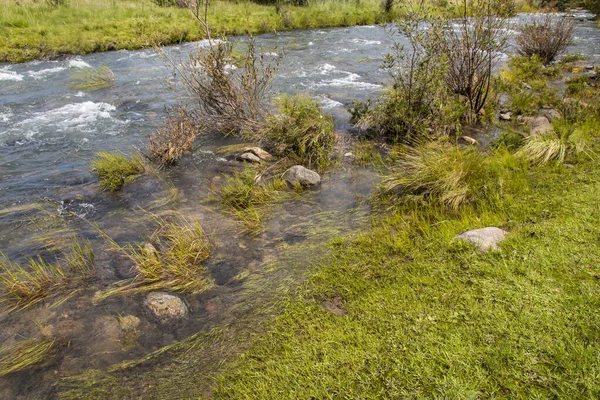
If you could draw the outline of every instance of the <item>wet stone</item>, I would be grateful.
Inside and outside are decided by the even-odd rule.
[[[247,152],[240,155],[236,158],[238,161],[254,163],[259,163],[262,161],[259,157],[252,153],[248,152]]]
[[[272,155],[266,151],[259,147],[248,147],[243,150],[243,153],[250,153],[254,155],[263,160],[267,161],[272,159]]]
[[[160,320],[166,320],[183,318],[188,312],[187,306],[185,304],[179,297],[163,292],[151,292],[146,298],[144,304],[152,313],[156,317]]]
[[[283,177],[289,184],[294,185],[300,184],[300,185],[308,187],[312,187],[318,185],[321,181],[320,175],[316,172],[299,165],[297,165],[292,167],[285,173]]]
[[[502,241],[506,236],[509,233],[497,227],[488,227],[480,229],[472,230],[463,233],[455,238],[457,240],[463,240],[475,244],[480,250],[485,252],[489,250],[499,250],[498,243]]]
[[[84,329],[84,324],[80,321],[66,320],[68,321],[63,321],[59,323],[56,327],[55,332],[56,337],[60,339],[70,339],[79,336],[83,333]]]

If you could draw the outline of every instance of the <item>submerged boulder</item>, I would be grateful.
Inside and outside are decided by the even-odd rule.
[[[532,118],[529,122],[530,132],[530,136],[537,137],[547,132],[551,132],[553,129],[551,124],[547,117],[543,116],[537,116],[539,117]]]
[[[508,232],[496,227],[488,227],[484,228],[467,231],[455,237],[456,240],[462,240],[476,244],[481,251],[495,250],[499,249],[497,245],[500,242],[505,238]]]
[[[289,184],[294,185],[300,184],[300,185],[308,187],[312,187],[318,185],[321,181],[320,175],[316,172],[306,168],[300,165],[296,165],[287,170],[283,177]]]
[[[176,296],[163,292],[151,292],[146,298],[144,302],[145,306],[160,320],[178,319],[183,317],[188,313],[188,309],[183,300]]]

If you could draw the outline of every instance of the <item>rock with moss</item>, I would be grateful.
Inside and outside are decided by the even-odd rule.
[[[151,292],[146,298],[144,304],[152,313],[156,317],[161,321],[165,321],[183,318],[188,312],[188,308],[181,298],[164,292]]]
[[[490,250],[499,250],[498,243],[502,241],[506,236],[509,233],[497,227],[486,227],[486,228],[471,230],[463,233],[455,238],[457,240],[466,241],[475,244],[481,251],[486,252]]]
[[[293,186],[300,185],[307,187],[314,187],[319,185],[321,181],[320,175],[316,172],[299,165],[295,165],[286,171],[283,177],[289,184]]]
[[[259,147],[248,147],[243,150],[243,153],[250,153],[254,155],[262,160],[268,161],[272,159],[273,158],[271,154]]]

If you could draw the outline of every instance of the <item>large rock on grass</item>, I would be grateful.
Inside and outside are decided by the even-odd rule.
[[[547,132],[551,132],[553,129],[551,124],[547,117],[543,116],[537,116],[539,117],[532,118],[529,122],[530,132],[530,136],[534,137],[538,137],[543,134]]]
[[[316,172],[299,165],[297,165],[290,168],[283,176],[286,181],[290,184],[294,186],[299,184],[306,187],[313,187],[319,185],[321,181],[320,175]]]
[[[463,233],[455,238],[457,240],[463,240],[475,244],[480,250],[485,252],[489,250],[499,250],[498,243],[502,241],[506,236],[509,233],[497,227],[488,227],[480,229],[472,230]]]
[[[188,313],[188,309],[183,300],[176,296],[163,292],[151,292],[146,298],[144,304],[159,320],[163,321],[183,318]]]
[[[257,156],[254,154],[250,152],[245,152],[237,157],[237,160],[240,161],[254,163],[261,163],[261,159]]]

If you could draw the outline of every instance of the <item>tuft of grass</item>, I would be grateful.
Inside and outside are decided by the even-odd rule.
[[[13,345],[0,348],[0,377],[25,370],[48,360],[52,354],[56,340],[54,339],[29,339],[20,342]]]
[[[263,232],[263,225],[272,203],[282,197],[283,193],[287,188],[287,184],[279,176],[266,183],[261,183],[261,176],[256,169],[248,167],[240,173],[236,173],[232,176],[228,177],[226,183],[221,189],[219,193],[220,202],[226,207],[228,213],[238,220],[242,226],[245,232],[253,236],[257,236]]]
[[[293,96],[283,95],[275,99],[275,103],[278,113],[267,118],[267,127],[262,135],[270,144],[272,152],[279,157],[286,157],[291,161],[322,172],[334,165],[331,157],[337,141],[337,136],[334,132],[334,121],[332,116],[323,113],[318,102],[303,94]]]
[[[105,152],[97,152],[97,157],[91,164],[92,170],[97,174],[100,179],[100,186],[107,191],[115,191],[121,188],[125,183],[133,180],[138,175],[144,172],[144,167],[139,157],[135,155],[128,157],[123,154],[115,152],[111,153]]]
[[[102,300],[117,295],[148,292],[156,290],[165,290],[174,292],[198,294],[212,287],[213,281],[203,263],[212,253],[212,243],[204,231],[199,221],[179,215],[169,220],[156,216],[152,216],[157,228],[144,244],[121,246],[105,235],[115,251],[122,253],[132,261],[135,274],[134,278],[118,282],[112,287],[98,294],[96,300]]]
[[[600,121],[588,117],[584,120],[573,123],[568,121],[560,120],[553,124],[554,130],[543,134],[538,137],[528,137],[522,147],[517,153],[518,156],[522,156],[534,164],[545,164],[552,161],[563,163],[567,157],[573,157],[581,155],[588,157],[594,157],[593,145],[600,135]]]
[[[484,153],[471,147],[465,149],[445,142],[429,142],[413,147],[407,147],[394,163],[391,168],[392,172],[383,179],[379,187],[377,196],[380,200],[388,197],[402,201],[411,200],[428,199],[442,204],[452,210],[457,210],[468,204],[474,204],[486,201],[498,201],[497,197],[501,195],[502,174],[506,168],[514,170],[520,168],[508,153],[498,153],[496,157],[486,157]]]
[[[0,281],[0,303],[6,304],[10,311],[23,309],[31,306],[66,289],[72,281],[90,278],[95,274],[94,255],[91,245],[87,240],[82,243],[78,240],[74,240],[71,249],[70,254],[66,255],[63,262],[56,265],[45,262],[41,257],[30,259],[27,267],[23,267],[14,263],[7,259],[0,253]]]
[[[78,68],[73,74],[71,78],[71,88],[79,90],[88,90],[92,91],[112,87],[116,81],[113,73],[108,66],[103,65],[97,68],[90,67]]]

